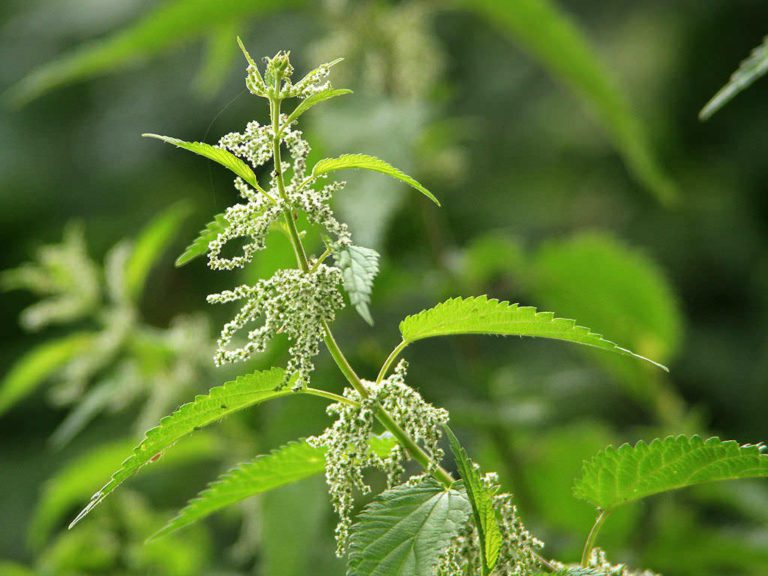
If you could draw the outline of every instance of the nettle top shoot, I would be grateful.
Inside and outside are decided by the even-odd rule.
[[[596,524],[586,539],[580,567],[543,558],[543,544],[524,527],[510,494],[502,493],[495,473],[483,473],[469,458],[448,426],[448,411],[432,406],[406,380],[406,363],[397,359],[409,345],[427,338],[465,334],[539,337],[569,342],[646,360],[566,318],[483,296],[451,299],[404,319],[400,325],[401,341],[384,361],[375,380],[363,380],[351,366],[329,328],[344,303],[341,287],[364,320],[373,323],[368,306],[380,256],[373,250],[355,245],[347,226],[336,219],[330,201],[345,183],[327,181],[328,175],[343,169],[363,169],[382,173],[406,183],[439,206],[437,199],[420,183],[380,159],[362,153],[319,160],[310,170],[306,164],[310,148],[297,126],[299,118],[317,103],[351,92],[330,87],[329,74],[336,61],[317,67],[295,83],[289,54],[283,51],[265,61],[264,74],[240,43],[248,64],[246,84],[250,92],[269,101],[269,124],[250,122],[242,133],[227,134],[215,146],[148,134],[218,162],[236,174],[234,185],[243,200],[215,217],[176,262],[180,266],[206,253],[212,270],[244,268],[265,245],[268,231],[279,228],[291,239],[297,267],[277,271],[272,277],[208,296],[209,303],[242,302],[240,310],[222,329],[214,359],[217,364],[240,361],[266,349],[274,335],[284,333],[290,341],[288,366],[245,374],[184,405],[153,428],[73,522],[78,522],[123,482],[185,436],[228,415],[272,399],[306,393],[332,401],[327,410],[334,421],[318,436],[293,442],[229,471],[192,501],[155,536],[170,533],[251,496],[325,471],[332,503],[340,519],[336,531],[339,555],[347,554],[350,575],[443,576],[474,575],[525,576],[547,571],[565,574],[628,576],[633,573],[622,565],[611,565],[595,544],[598,532],[612,509],[638,498],[706,481],[768,475],[768,457],[757,447],[685,436],[607,450],[586,464],[575,493],[598,508]],[[309,386],[315,358],[323,342],[349,386],[341,395]],[[354,495],[371,491],[363,472],[372,468],[386,472],[388,488],[354,518]],[[317,255],[306,252],[304,226],[316,229],[325,248]],[[442,437],[447,435],[459,477],[443,467]],[[268,183],[261,183],[253,171],[271,162]],[[237,255],[224,256],[225,245],[236,239],[241,241]],[[406,477],[406,459],[417,463],[423,471]],[[286,100],[299,99],[290,112],[282,111]],[[253,321],[259,326],[242,334]]]

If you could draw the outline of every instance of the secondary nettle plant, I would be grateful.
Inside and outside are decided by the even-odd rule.
[[[605,575],[648,574],[610,563],[596,544],[598,533],[610,513],[622,505],[662,492],[716,480],[768,476],[768,457],[759,446],[739,446],[736,442],[680,436],[606,449],[587,461],[574,487],[575,495],[597,507],[596,521],[586,540],[579,566],[547,558],[543,543],[528,532],[510,494],[501,491],[498,477],[474,464],[448,426],[449,413],[428,403],[408,380],[406,361],[399,358],[408,346],[423,339],[462,334],[517,335],[567,341],[650,362],[574,322],[549,313],[481,296],[451,299],[404,319],[399,326],[402,337],[373,380],[363,379],[350,364],[329,328],[345,303],[343,292],[364,320],[372,322],[369,305],[380,256],[371,249],[355,245],[347,226],[335,218],[330,201],[345,185],[328,177],[351,168],[378,172],[405,182],[439,207],[439,201],[424,186],[381,159],[363,154],[348,154],[306,165],[310,148],[297,124],[302,115],[316,104],[351,92],[332,88],[328,78],[335,61],[316,68],[295,83],[288,52],[266,59],[263,73],[241,44],[247,63],[247,90],[269,103],[269,123],[250,122],[243,132],[225,135],[216,146],[148,134],[218,162],[236,174],[234,185],[243,200],[215,217],[176,262],[182,265],[206,253],[211,270],[245,268],[266,245],[267,233],[279,228],[291,239],[297,267],[279,270],[270,278],[212,295],[207,300],[217,304],[239,303],[240,309],[221,331],[214,360],[218,364],[241,362],[264,350],[278,333],[286,335],[291,345],[286,367],[247,373],[198,397],[159,422],[71,524],[76,524],[140,468],[155,461],[178,440],[233,413],[272,399],[308,394],[329,400],[330,425],[319,436],[298,440],[230,470],[204,490],[154,536],[160,537],[252,496],[324,472],[337,518],[337,554],[347,556],[349,575],[529,575],[543,573]],[[349,386],[340,394],[312,385],[313,362],[323,345],[327,349]],[[383,471],[388,488],[355,515],[355,498],[371,491],[368,469]],[[322,251],[309,253],[307,238],[320,237]],[[260,181],[254,170],[271,164],[268,181]],[[452,451],[454,467],[445,462],[445,443]],[[407,474],[409,460],[418,465],[419,472]],[[289,111],[284,104],[297,101]]]

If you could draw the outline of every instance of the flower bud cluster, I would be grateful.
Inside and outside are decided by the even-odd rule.
[[[528,576],[537,572],[540,567],[538,551],[543,547],[543,543],[531,535],[521,520],[511,494],[501,493],[494,496],[494,506],[502,538],[501,548],[493,574],[500,576]],[[471,517],[464,529],[453,541],[441,558],[436,571],[437,576],[457,576],[467,574],[480,574],[482,570],[479,536],[473,519]],[[484,488],[489,491],[495,493],[499,491],[499,481],[496,473],[489,473],[481,477]]]
[[[262,125],[256,121],[252,121],[247,124],[244,132],[234,132],[227,134],[220,139],[218,145],[220,147],[230,151],[235,155],[248,161],[255,168],[264,164],[272,158],[272,143],[274,139],[274,131],[270,125]]]
[[[355,492],[365,494],[371,490],[363,475],[366,469],[377,469],[386,472],[388,488],[398,484],[403,473],[404,451],[400,445],[395,445],[386,456],[375,453],[370,446],[376,412],[380,409],[387,411],[400,426],[434,458],[442,458],[442,452],[438,447],[442,425],[448,421],[447,411],[431,406],[414,390],[404,383],[406,363],[402,362],[393,376],[379,384],[363,381],[370,394],[364,399],[355,389],[347,388],[343,394],[351,403],[339,402],[328,407],[328,413],[336,419],[320,436],[308,438],[308,442],[313,446],[326,448],[326,478],[333,506],[340,519],[336,528],[337,554],[341,557],[346,550],[352,519]]]
[[[264,97],[277,96],[277,87],[279,87],[279,98],[291,98],[296,97],[304,99],[316,93],[331,89],[331,85],[328,79],[331,67],[340,61],[340,59],[322,65],[311,71],[294,85],[291,80],[294,70],[290,60],[290,53],[281,51],[271,58],[265,58],[265,72],[263,78],[254,62],[246,52],[249,63],[247,70],[246,83],[247,88],[252,94]]]
[[[324,335],[323,323],[333,321],[337,310],[345,305],[339,289],[342,274],[337,268],[319,264],[315,270],[305,273],[297,269],[278,270],[271,278],[261,280],[253,286],[242,285],[237,288],[208,296],[208,303],[226,303],[236,301],[246,301],[237,315],[223,327],[214,359],[217,365],[245,360],[255,353],[263,351],[277,333],[285,333],[291,343],[286,374],[287,381],[293,381],[296,387],[307,386],[311,372],[314,368],[312,358],[318,354],[320,341]],[[262,324],[248,332],[246,342],[239,347],[230,350],[229,345],[238,333],[248,324],[260,319],[264,320]]]

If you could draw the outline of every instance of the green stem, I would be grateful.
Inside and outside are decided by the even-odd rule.
[[[307,387],[301,389],[301,392],[310,395],[324,398],[335,402],[344,403],[353,406],[359,406],[359,403],[343,396],[324,390]]]
[[[609,513],[608,511],[601,509],[587,537],[583,550],[581,561],[581,566],[586,568],[588,566],[589,560],[597,538],[597,536]]]
[[[408,343],[404,340],[394,348],[383,364],[379,373],[376,380],[377,384],[381,382],[385,377],[391,366],[402,351],[407,347]]]

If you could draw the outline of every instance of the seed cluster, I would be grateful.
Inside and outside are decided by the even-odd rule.
[[[527,576],[537,572],[540,567],[538,552],[544,544],[530,534],[520,519],[517,508],[514,504],[512,495],[508,493],[499,493],[494,496],[494,505],[502,537],[502,543],[497,562],[493,572],[497,576]],[[464,529],[453,541],[441,558],[436,571],[437,576],[455,576],[481,573],[482,567],[479,537],[473,520],[471,518]],[[497,493],[499,489],[498,476],[494,473],[488,473],[481,478],[486,490]]]
[[[355,492],[366,494],[371,490],[364,477],[365,470],[373,468],[384,471],[387,475],[387,486],[392,487],[398,484],[404,471],[405,453],[400,445],[395,445],[386,456],[372,452],[370,445],[376,412],[380,409],[387,411],[399,425],[438,462],[444,455],[438,446],[441,435],[441,428],[448,420],[447,412],[428,403],[414,390],[405,383],[406,362],[401,362],[392,376],[378,384],[371,382],[363,382],[371,394],[363,399],[358,392],[350,388],[344,390],[344,396],[352,402],[331,404],[327,413],[336,419],[320,436],[308,438],[310,445],[326,448],[326,478],[333,506],[340,519],[336,527],[337,555],[342,556],[346,551],[352,519]]]
[[[297,269],[278,270],[271,278],[258,281],[254,286],[242,285],[237,288],[208,296],[208,303],[226,303],[236,301],[246,301],[235,318],[225,325],[218,340],[218,348],[214,358],[217,365],[246,360],[254,353],[263,351],[276,334],[285,333],[292,344],[289,349],[290,359],[287,366],[287,380],[293,381],[296,387],[306,386],[313,368],[312,359],[319,351],[319,342],[323,336],[323,323],[333,321],[337,310],[345,305],[339,289],[342,274],[337,268],[318,264],[315,270],[305,273]],[[248,332],[246,342],[238,348],[230,349],[229,345],[237,334],[248,324],[261,318],[264,323]]]

